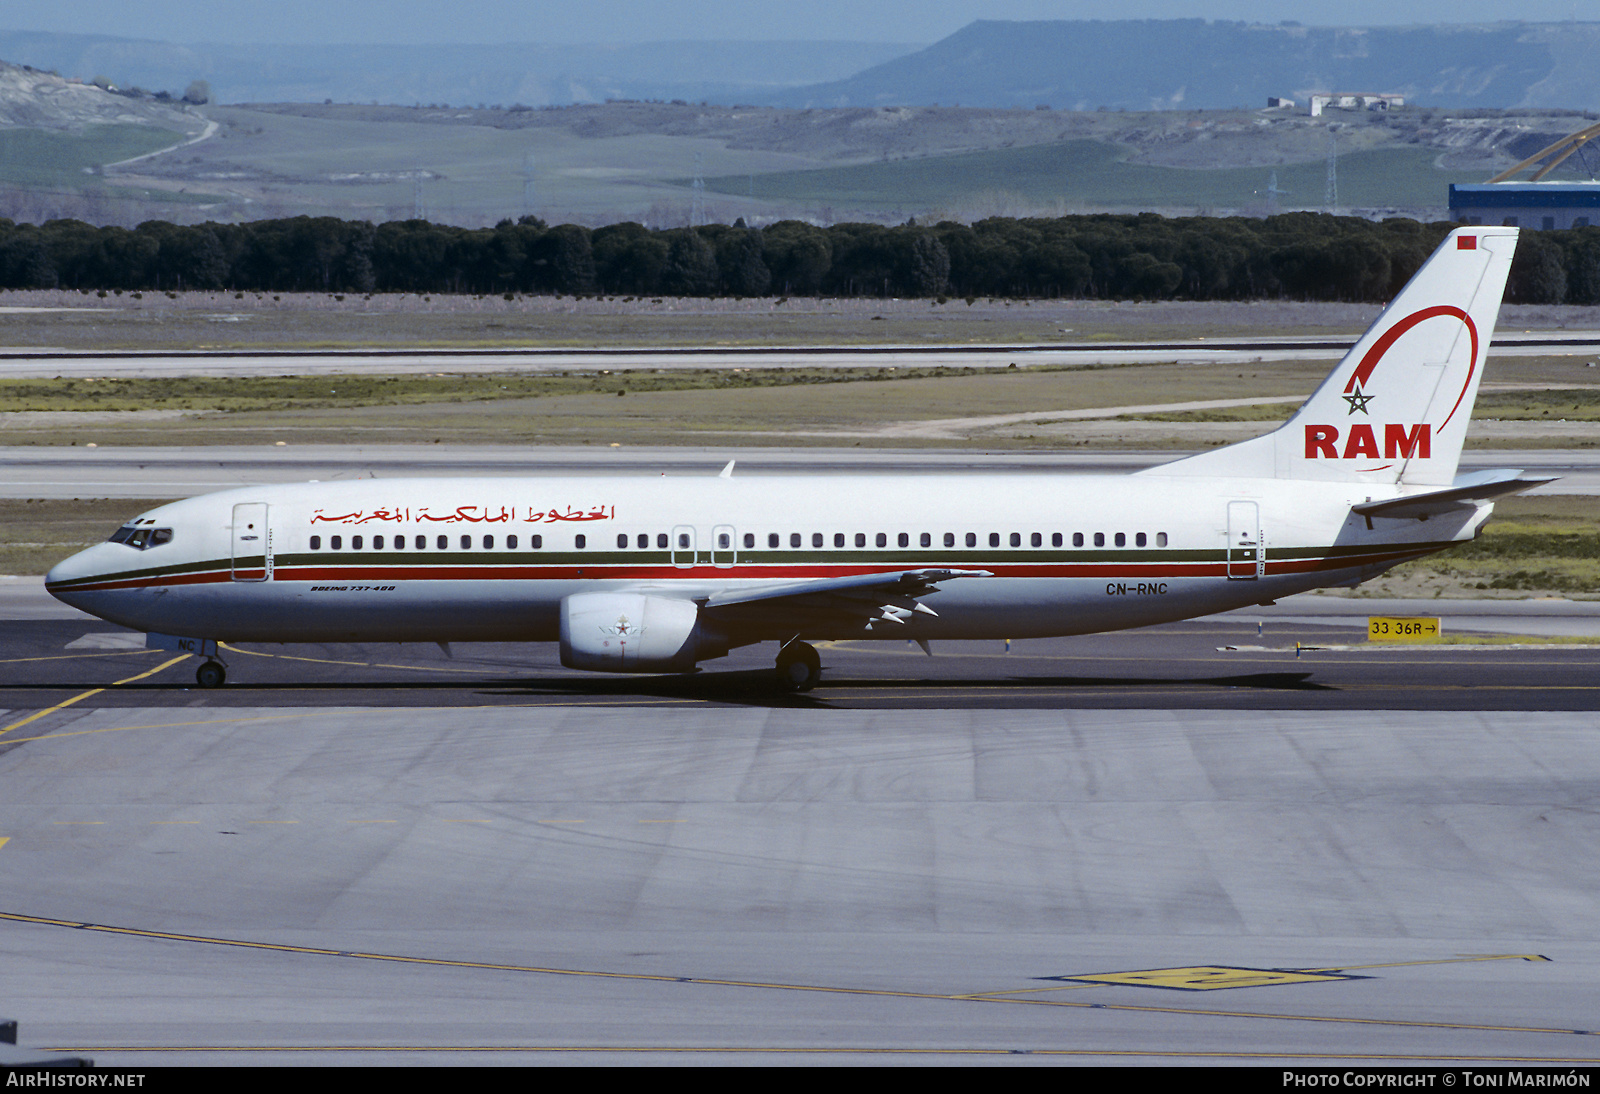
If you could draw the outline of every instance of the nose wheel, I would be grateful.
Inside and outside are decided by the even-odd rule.
[[[196,671],[196,681],[199,687],[207,689],[221,687],[226,681],[226,668],[220,661],[210,660],[201,664]]]
[[[821,671],[820,657],[814,647],[805,642],[793,641],[783,646],[778,653],[775,667],[778,683],[788,691],[809,691],[820,681]]]

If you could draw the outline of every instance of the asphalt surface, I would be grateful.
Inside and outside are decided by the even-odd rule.
[[[13,583],[0,613],[0,840],[0,930],[8,1006],[30,1044],[114,1064],[809,1063],[1236,1063],[1270,1065],[1570,1066],[1600,1062],[1593,998],[1600,983],[1598,648],[1359,648],[1364,614],[1409,605],[1294,597],[1272,608],[1127,633],[1037,642],[940,644],[933,659],[899,643],[827,646],[823,686],[799,696],[772,689],[767,650],[746,650],[691,677],[606,677],[563,670],[544,646],[269,646],[228,652],[230,684],[205,692],[192,684],[193,660],[138,648],[138,636],[46,604],[38,586]],[[1581,630],[1598,618],[1592,604],[1435,605],[1453,634],[1463,619],[1504,631]]]
[[[44,709],[85,690],[104,689],[75,703],[62,717],[95,707],[178,706],[189,708],[369,706],[387,707],[604,706],[717,709],[746,707],[819,710],[1239,709],[1244,710],[1600,710],[1600,646],[1505,646],[1368,647],[1365,612],[1384,614],[1380,603],[1341,624],[1314,617],[1250,616],[1175,624],[1114,634],[1019,642],[938,642],[930,658],[908,642],[823,643],[824,682],[808,694],[783,693],[770,680],[774,643],[740,650],[687,676],[612,676],[565,669],[553,644],[466,644],[444,649],[414,645],[249,645],[225,652],[230,682],[220,690],[201,691],[194,682],[195,658],[120,687],[113,684],[170,660],[170,654],[142,649],[142,636],[97,623],[45,620],[10,622],[0,637],[0,702],[14,709]],[[1562,630],[1600,635],[1600,616],[1585,614],[1562,620]],[[1507,619],[1497,630],[1524,633],[1538,627]],[[1446,634],[1463,629],[1446,613]]]
[[[1355,342],[1355,338],[1271,337],[1087,344],[1055,343],[1029,345],[853,346],[622,348],[365,349],[293,351],[95,352],[41,348],[0,348],[0,376],[23,378],[70,376],[147,377],[282,375],[395,374],[441,371],[463,373],[618,368],[906,367],[1101,364],[1153,362],[1204,363],[1337,359]],[[1600,353],[1600,330],[1505,333],[1493,340],[1492,351],[1500,356]]]
[[[152,447],[0,447],[0,466],[5,469],[0,498],[180,498],[247,485],[369,478],[473,476],[496,477],[555,475],[715,475],[733,458],[737,474],[957,474],[967,472],[1125,474],[1180,458],[1188,453],[1168,451],[1001,453],[928,449],[553,447],[409,445]],[[1521,468],[1531,476],[1558,479],[1532,494],[1600,494],[1600,450],[1494,450],[1465,451],[1460,464],[1463,472],[1487,468]]]
[[[220,705],[174,690],[129,706],[77,704],[0,736],[0,932],[8,1006],[32,1044],[113,1064],[815,1063],[1240,1063],[1270,1065],[1572,1066],[1600,1061],[1593,1002],[1600,969],[1594,715],[1282,710],[818,709],[565,703],[485,693],[476,705],[266,705]]]

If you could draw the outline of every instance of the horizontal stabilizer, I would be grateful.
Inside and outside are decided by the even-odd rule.
[[[1488,470],[1458,476],[1450,488],[1396,498],[1362,503],[1352,506],[1354,512],[1368,518],[1375,517],[1421,519],[1479,505],[1501,497],[1522,492],[1556,480],[1524,478],[1521,470]]]

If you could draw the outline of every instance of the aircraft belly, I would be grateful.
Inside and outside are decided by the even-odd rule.
[[[234,642],[318,642],[553,641],[558,637],[560,601],[572,583],[530,582],[463,583],[415,582],[381,586],[314,587],[308,582],[223,583],[179,589],[141,589],[75,593],[71,602],[88,612],[132,629],[210,638]]]
[[[240,642],[385,642],[556,641],[561,599],[573,593],[625,588],[629,583],[573,580],[403,581],[388,585],[333,585],[275,580],[72,593],[71,602],[86,611],[132,629]],[[1353,577],[1341,571],[1237,581],[1206,577],[1114,581],[1098,578],[964,578],[946,582],[919,600],[936,614],[912,612],[900,623],[878,619],[869,630],[861,613],[795,622],[774,602],[770,616],[731,635],[737,643],[803,636],[814,639],[969,639],[1051,637],[1140,627],[1224,611]],[[650,587],[658,595],[705,596],[707,582],[698,581],[676,590],[666,581]]]

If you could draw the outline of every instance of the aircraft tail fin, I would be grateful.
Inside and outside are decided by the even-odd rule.
[[[1145,474],[1294,479],[1445,486],[1452,484],[1516,245],[1516,228],[1473,226],[1453,230],[1298,412],[1276,431],[1245,442],[1147,470]]]

